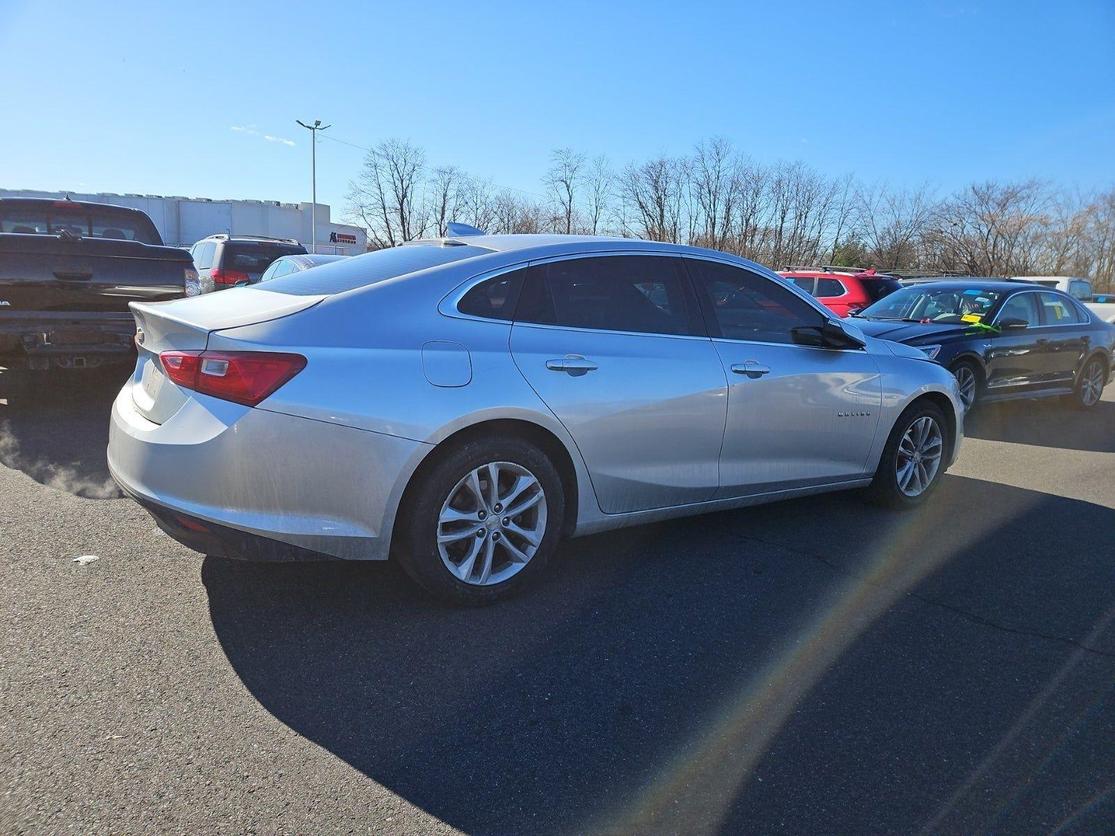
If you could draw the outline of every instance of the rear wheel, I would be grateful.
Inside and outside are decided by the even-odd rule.
[[[547,456],[535,446],[518,439],[485,438],[465,442],[424,472],[402,512],[400,529],[404,534],[398,556],[405,571],[427,591],[440,598],[462,604],[488,604],[513,593],[542,572],[559,539],[564,510],[564,500],[560,477]]]
[[[944,471],[946,452],[953,441],[947,435],[947,427],[941,410],[928,400],[913,404],[904,411],[894,426],[883,452],[875,477],[869,490],[874,501],[892,508],[909,508],[921,504],[936,488]]]
[[[1095,406],[1101,398],[1107,375],[1106,368],[1101,358],[1093,357],[1084,364],[1077,378],[1073,398],[1074,405],[1083,409],[1088,409]]]
[[[962,360],[952,366],[950,370],[956,379],[962,400],[966,410],[970,410],[978,398],[982,384],[982,375],[977,365],[969,360]]]

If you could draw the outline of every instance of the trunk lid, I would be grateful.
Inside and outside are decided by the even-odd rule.
[[[132,397],[137,411],[150,421],[161,424],[181,408],[190,395],[167,378],[158,356],[164,351],[200,351],[205,349],[211,332],[278,319],[313,307],[326,297],[322,296],[295,296],[252,288],[233,288],[226,291],[164,303],[131,303],[131,308],[137,324],[137,365],[133,376]]]

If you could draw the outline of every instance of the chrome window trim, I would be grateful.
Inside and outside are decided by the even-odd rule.
[[[1068,298],[1071,303],[1076,301],[1057,289],[1044,288],[1040,290],[1034,289],[1028,289],[1013,293],[1003,299],[998,310],[989,325],[993,326],[996,325],[1007,302],[1011,299],[1026,294],[1030,294],[1039,295],[1043,293],[1049,293],[1060,294]],[[1075,323],[1052,324],[1043,323],[1036,326],[1032,326],[1027,329],[1036,328],[1041,329],[1050,328],[1082,327],[1092,324],[1091,322],[1073,322]],[[1073,304],[1067,307],[1073,307]],[[1041,309],[1039,306],[1039,314]]]

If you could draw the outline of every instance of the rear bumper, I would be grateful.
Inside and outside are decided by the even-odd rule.
[[[191,548],[209,554],[258,560],[293,560],[334,558],[364,560],[387,558],[395,510],[402,490],[429,445],[400,438],[242,406],[196,394],[162,425],[149,422],[135,409],[130,381],[121,391],[112,407],[108,460],[110,472],[122,489],[149,510],[166,533]]]
[[[110,362],[128,362],[134,355],[135,321],[129,312],[47,312],[27,313],[0,312],[0,353],[6,366],[47,369],[54,367],[70,368],[99,366]]]

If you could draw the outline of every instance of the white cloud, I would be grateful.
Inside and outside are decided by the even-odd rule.
[[[278,143],[291,147],[295,146],[296,142],[290,139],[274,135],[261,133],[254,125],[234,125],[229,127],[231,131],[251,136],[259,136],[269,142]]]

